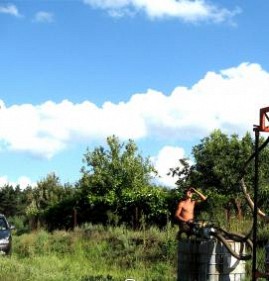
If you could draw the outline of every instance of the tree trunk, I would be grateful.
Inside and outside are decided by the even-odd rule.
[[[241,220],[243,216],[242,212],[241,201],[239,198],[236,198],[232,200],[236,210],[236,215],[237,219]]]

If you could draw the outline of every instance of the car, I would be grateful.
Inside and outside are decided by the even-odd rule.
[[[12,246],[12,231],[14,228],[14,226],[10,226],[4,214],[0,214],[0,253],[3,254],[7,255],[11,254]]]

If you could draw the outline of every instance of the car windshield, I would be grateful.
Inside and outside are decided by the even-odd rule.
[[[6,222],[5,219],[1,218],[0,219],[0,230],[6,230],[8,227]]]

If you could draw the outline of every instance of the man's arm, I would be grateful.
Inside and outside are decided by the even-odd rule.
[[[190,189],[200,197],[201,201],[204,201],[208,198],[200,192],[194,188],[192,188]]]
[[[179,202],[175,213],[175,218],[181,221],[185,221],[185,218],[181,216],[182,210],[183,209],[182,202]]]

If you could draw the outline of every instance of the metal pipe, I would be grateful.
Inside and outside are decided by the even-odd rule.
[[[255,133],[255,159],[254,188],[254,199],[253,222],[253,246],[252,265],[252,281],[256,280],[255,272],[256,274],[256,260],[257,240],[257,215],[258,211],[257,204],[258,195],[259,175],[259,127],[255,127],[254,129]]]

